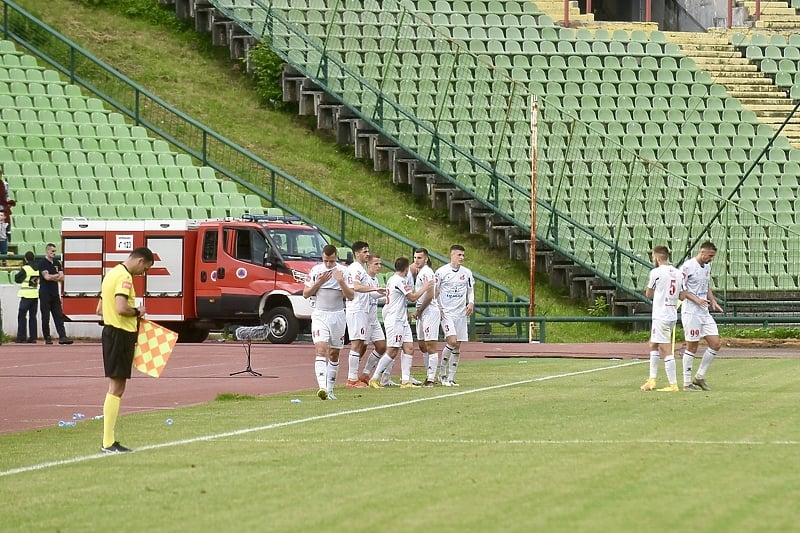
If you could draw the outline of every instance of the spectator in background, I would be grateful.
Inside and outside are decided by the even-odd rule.
[[[0,211],[0,255],[7,255],[8,251],[8,227],[9,225],[7,221],[5,212]]]
[[[45,253],[45,258],[40,261],[38,268],[40,273],[39,292],[40,307],[42,315],[42,330],[46,344],[54,344],[50,332],[50,321],[51,313],[59,338],[59,344],[70,344],[74,342],[66,336],[63,311],[60,296],[59,283],[63,282],[64,277],[63,268],[60,262],[56,257],[56,246],[52,243],[47,243]]]
[[[39,286],[40,274],[35,265],[35,257],[33,251],[29,251],[25,253],[26,264],[15,274],[15,282],[20,285],[18,294],[20,299],[18,315],[18,325],[16,343],[35,343],[38,335],[36,322],[39,291]]]
[[[10,194],[10,190],[8,182],[4,179],[2,166],[0,166],[0,211],[5,214],[5,222],[7,223],[6,232],[6,242],[10,241],[11,215],[11,207],[14,207],[16,204],[15,200],[11,199]]]

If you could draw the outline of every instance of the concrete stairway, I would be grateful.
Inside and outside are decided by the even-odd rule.
[[[679,46],[684,54],[694,60],[698,68],[708,71],[714,81],[724,86],[730,96],[738,98],[744,108],[753,111],[761,121],[777,129],[793,111],[794,103],[783,90],[775,85],[772,78],[759,71],[758,67],[747,59],[729,42],[729,32],[742,31],[738,29],[728,30],[714,28],[707,33],[665,32],[666,38]],[[794,147],[800,148],[800,117],[792,117],[782,132]]]
[[[760,5],[760,16],[756,19],[756,2],[753,0],[745,0],[742,4],[746,7],[750,15],[750,20],[755,21],[755,27],[760,30],[785,30],[800,31],[800,17],[798,17],[797,12],[790,4],[784,0],[761,0]]]

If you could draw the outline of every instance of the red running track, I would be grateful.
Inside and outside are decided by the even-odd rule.
[[[246,353],[241,342],[229,341],[224,343],[177,344],[162,377],[155,379],[136,372],[128,386],[122,406],[122,413],[167,409],[212,401],[218,394],[266,395],[316,389],[316,382],[313,371],[313,346],[305,342],[288,345],[252,344],[252,368],[264,375],[260,377],[247,374],[229,375],[246,368]],[[73,413],[82,412],[88,418],[100,414],[108,383],[103,376],[101,348],[98,342],[79,342],[72,345],[8,344],[0,346],[0,434],[55,425],[61,420],[71,419]],[[487,357],[538,357],[631,358],[646,356],[646,347],[642,344],[597,343],[577,345],[573,344],[479,343],[465,343],[462,347],[462,362]],[[758,356],[761,350],[725,349],[725,356]],[[343,385],[347,371],[346,355],[337,380]],[[415,364],[422,362],[417,352]],[[415,374],[420,374],[420,369],[415,367]]]

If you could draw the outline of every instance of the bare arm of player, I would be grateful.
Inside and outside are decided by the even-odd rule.
[[[465,312],[467,317],[471,316],[474,311],[474,290],[473,285],[471,282],[467,295],[467,299],[468,301]]]
[[[709,304],[709,302],[700,298],[694,294],[685,290],[680,292],[679,298],[682,300],[687,300],[691,301],[701,307],[707,307]]]
[[[420,304],[417,308],[414,314],[414,317],[417,318],[421,315],[430,304],[433,300],[434,287],[431,285],[421,296],[419,300]]]
[[[723,312],[723,308],[719,305],[711,289],[709,287],[707,297],[710,306],[712,310],[719,312]]]
[[[416,302],[420,298],[433,286],[433,280],[428,280],[418,291],[414,291],[410,292],[406,295],[407,300],[412,302]]]
[[[355,293],[354,289],[349,286],[345,281],[343,273],[337,268],[332,271],[332,276],[338,283],[341,289],[343,294],[346,299],[351,300],[354,298]]]
[[[369,285],[365,285],[353,279],[352,283],[354,292],[365,293],[371,293],[376,291],[384,295],[387,293],[385,288],[376,287]]]

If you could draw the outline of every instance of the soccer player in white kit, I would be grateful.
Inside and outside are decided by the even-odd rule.
[[[701,244],[697,256],[686,261],[680,268],[684,278],[683,306],[681,318],[685,336],[686,346],[683,356],[683,383],[685,391],[711,390],[704,379],[711,363],[721,348],[721,342],[716,322],[710,313],[711,310],[722,312],[722,308],[717,302],[710,287],[711,264],[718,250],[713,243],[707,241]],[[693,363],[701,338],[705,338],[707,348],[703,355],[699,368],[692,379]]]
[[[434,285],[432,281],[424,284],[420,290],[414,291],[408,282],[409,260],[404,257],[398,257],[395,262],[395,272],[387,282],[386,293],[386,303],[383,308],[384,325],[386,329],[387,351],[376,367],[369,385],[375,388],[382,388],[380,377],[397,355],[401,352],[401,388],[407,388],[419,387],[411,381],[411,370],[413,359],[413,335],[408,319],[408,312],[407,305],[408,301],[414,302]]]
[[[437,343],[441,318],[441,314],[437,305],[433,304],[435,287],[433,287],[417,300],[414,316],[416,323],[416,329],[418,342],[423,358],[423,364],[426,369],[426,379],[422,385],[426,387],[433,387],[435,382],[438,368],[438,362]],[[430,265],[429,251],[424,248],[417,248],[414,252],[413,267],[416,272],[415,289],[418,290],[429,281],[433,283],[436,275]]]
[[[683,288],[683,277],[680,271],[670,264],[670,252],[666,246],[655,246],[652,251],[652,259],[655,267],[650,271],[645,295],[653,300],[652,313],[651,334],[649,343],[650,355],[649,377],[645,383],[640,389],[644,391],[678,392],[679,388],[677,384],[676,364],[671,342],[673,330],[677,321],[677,312],[679,297]],[[656,389],[656,381],[660,357],[664,358],[665,370],[669,384],[666,388]]]
[[[375,299],[370,293],[378,292],[380,297],[385,295],[385,289],[378,288],[376,278],[374,286],[370,282],[365,266],[370,257],[369,244],[363,241],[355,241],[352,246],[354,261],[347,269],[347,283],[354,291],[354,299],[346,301],[346,313],[347,329],[350,340],[350,347],[348,361],[348,378],[345,385],[349,388],[368,388],[368,380],[360,381],[358,373],[360,362],[366,350],[368,342],[378,341],[382,343],[381,353],[386,350],[382,328],[378,330],[380,334],[380,338],[372,338],[377,332],[370,325],[370,309]],[[377,323],[377,313],[374,319]]]
[[[377,276],[383,266],[379,254],[370,254],[366,267],[366,276],[363,281],[364,285],[374,288],[371,292],[366,293],[369,299],[366,314],[366,330],[364,336],[364,349],[371,342],[374,348],[367,359],[363,372],[355,378],[361,383],[368,384],[372,372],[385,352],[387,347],[383,328],[379,321],[377,309],[379,303],[385,302],[386,288],[380,288]],[[363,357],[365,350],[361,352]]]
[[[354,291],[346,283],[346,268],[337,262],[337,248],[329,244],[323,247],[322,256],[322,263],[315,265],[308,274],[303,293],[304,298],[313,298],[314,309],[311,316],[312,339],[315,347],[315,363],[314,367],[319,388],[317,395],[321,400],[336,399],[333,391],[338,371],[339,353],[344,344],[346,321],[344,299],[353,299]]]
[[[455,381],[455,376],[459,363],[461,343],[468,340],[468,319],[474,311],[474,279],[471,270],[463,266],[465,255],[465,248],[457,243],[450,247],[450,263],[442,266],[435,273],[435,297],[441,312],[441,325],[446,343],[442,353],[439,375],[439,380],[443,386],[456,387],[460,385]]]

